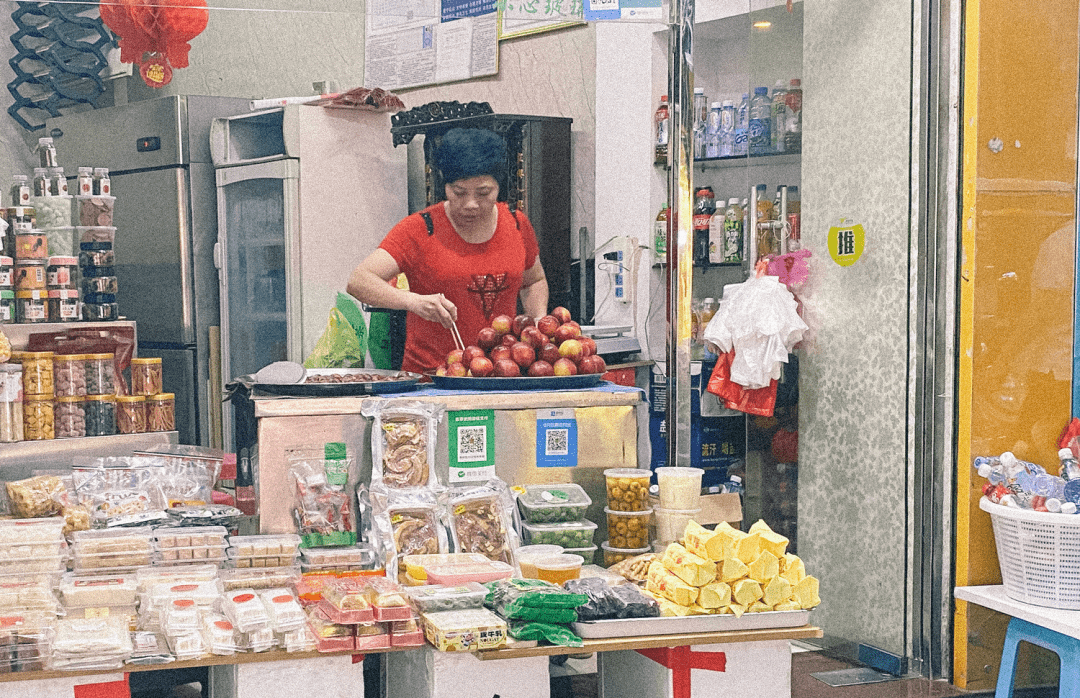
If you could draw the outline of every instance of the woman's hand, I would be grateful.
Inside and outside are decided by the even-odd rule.
[[[407,310],[416,314],[426,320],[438,323],[449,329],[457,320],[457,307],[442,294],[422,295],[413,293],[411,297]]]

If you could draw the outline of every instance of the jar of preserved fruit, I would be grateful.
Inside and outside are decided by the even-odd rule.
[[[158,432],[171,431],[175,429],[175,395],[171,393],[160,393],[146,398],[147,404],[147,430],[151,432]]]
[[[16,291],[16,312],[18,323],[44,323],[49,321],[48,313],[47,292],[43,290],[34,290],[30,291]]]
[[[142,395],[146,396],[155,395],[162,392],[162,359],[158,357],[148,357],[146,358],[135,358],[131,360],[132,394],[137,395]]]
[[[10,324],[16,322],[17,318],[15,291],[5,289],[0,291],[0,324]]]
[[[78,269],[78,258],[69,256],[53,256],[48,258],[46,270],[46,284],[48,289],[75,289]]]
[[[79,396],[85,396],[87,391],[85,367],[87,356],[82,354],[74,354],[72,355],[55,355],[54,360],[54,389],[56,397]]]
[[[121,434],[146,433],[147,428],[146,397],[137,395],[130,395],[126,396],[117,396],[116,400],[117,406],[117,431]]]
[[[47,313],[49,321],[58,323],[65,322],[75,322],[79,320],[79,292],[75,289],[50,289],[47,293]]]
[[[116,397],[112,395],[87,395],[84,404],[86,436],[109,436],[117,433],[117,408]]]
[[[15,287],[17,291],[34,290],[44,290],[46,287],[46,260],[42,259],[30,259],[26,260],[20,260],[15,267]]]

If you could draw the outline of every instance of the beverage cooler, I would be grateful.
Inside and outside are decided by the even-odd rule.
[[[210,133],[211,153],[216,170],[218,235],[213,257],[219,273],[222,329],[222,377],[225,382],[279,360],[303,361],[324,331],[329,313],[355,266],[376,248],[391,227],[408,214],[406,149],[393,147],[389,114],[364,110],[292,105],[286,107],[216,119]],[[233,448],[231,406],[226,405],[224,419],[225,449]]]

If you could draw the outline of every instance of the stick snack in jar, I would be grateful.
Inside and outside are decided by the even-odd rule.
[[[147,397],[147,430],[151,432],[158,432],[171,431],[175,429],[175,395],[171,393],[161,393]]]
[[[137,395],[150,396],[162,393],[162,359],[158,357],[131,358],[132,394]]]
[[[651,477],[651,471],[642,469],[624,468],[612,468],[604,471],[608,498],[608,508],[617,511],[649,511],[649,495],[648,490]]]
[[[139,395],[124,395],[116,397],[117,407],[117,429],[120,434],[146,433],[147,429],[146,397]]]

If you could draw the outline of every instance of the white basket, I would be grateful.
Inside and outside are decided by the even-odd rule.
[[[1059,609],[1080,610],[1080,515],[1054,514],[1014,508],[996,504],[983,497],[980,501],[980,508],[990,514],[1005,593],[1011,598],[1026,603]]]

